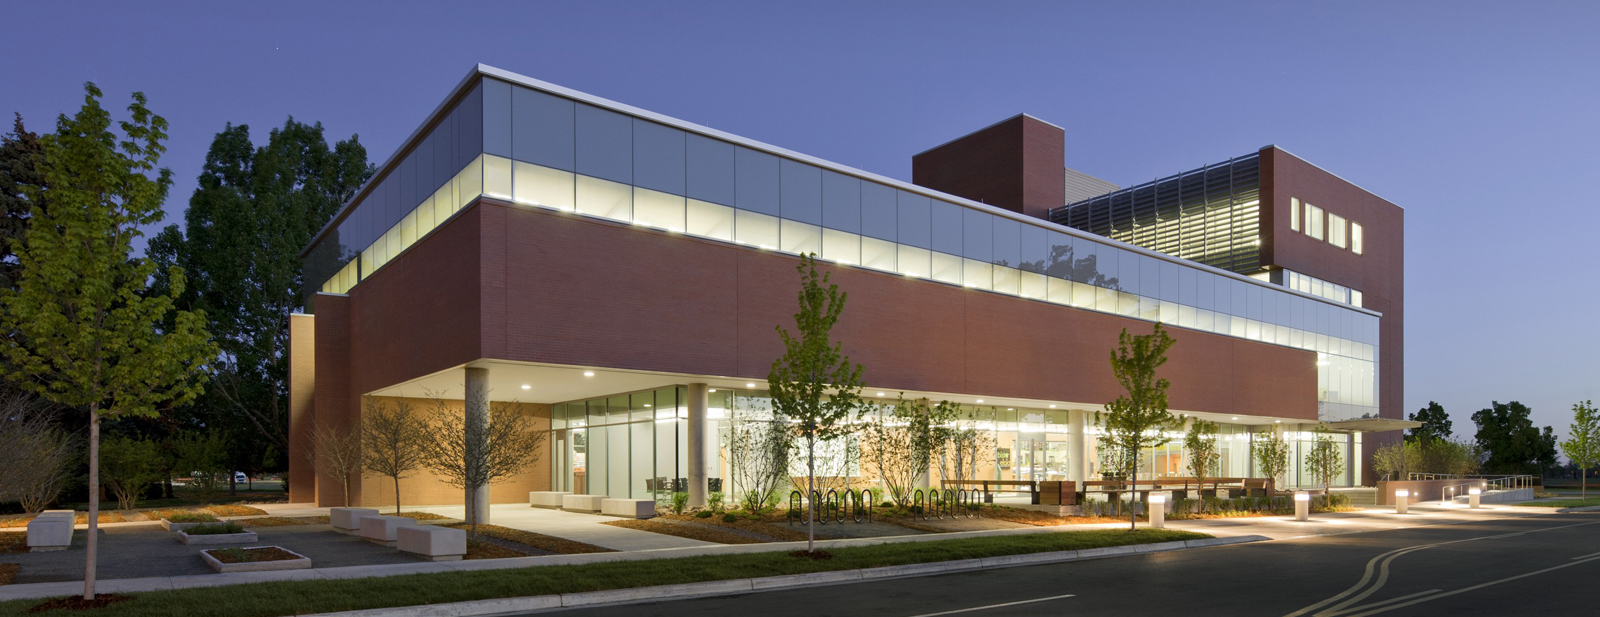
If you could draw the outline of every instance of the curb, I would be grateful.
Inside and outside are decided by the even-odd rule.
[[[1071,562],[1128,555],[1176,551],[1271,540],[1260,534],[1068,551],[1060,551],[837,571],[586,592],[482,600],[415,606],[368,609],[308,615],[303,617],[474,617],[533,611],[715,596],[907,577],[988,569]]]
[[[1575,513],[1600,511],[1600,505],[1595,505],[1593,506],[1586,506],[1567,508],[1559,508],[1555,510],[1558,513]]]

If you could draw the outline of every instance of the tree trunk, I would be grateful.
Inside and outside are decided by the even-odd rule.
[[[1586,500],[1586,468],[1580,468],[1580,500]]]
[[[397,474],[394,479],[396,494],[396,515],[399,515],[401,511],[401,504],[399,480],[399,476]]]
[[[814,454],[815,444],[815,435],[808,436],[808,466],[807,525],[808,529],[807,552],[810,553],[814,552],[814,532],[815,526],[814,519],[816,505],[815,494]]]
[[[86,561],[83,599],[93,601],[95,594],[99,497],[98,445],[100,422],[98,411],[98,403],[91,403],[89,412],[91,416],[89,446],[89,457],[88,526],[86,544]]]
[[[229,496],[237,496],[236,480],[236,476],[233,472],[229,471],[228,473],[229,481]]]

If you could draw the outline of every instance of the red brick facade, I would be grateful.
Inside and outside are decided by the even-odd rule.
[[[1064,130],[1027,115],[1019,115],[916,155],[913,159],[913,183],[922,186],[1047,220],[1049,209],[1062,206],[1065,202]]]

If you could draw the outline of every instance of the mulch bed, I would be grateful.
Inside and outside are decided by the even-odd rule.
[[[410,518],[420,521],[449,520],[454,520],[449,517],[432,513],[416,511],[417,512],[402,512],[392,515],[395,516]]]
[[[808,539],[803,527],[796,529],[783,524],[778,524],[765,521],[755,521],[741,516],[732,522],[725,522],[720,513],[708,518],[699,518],[692,515],[668,515],[657,517],[658,519],[710,525],[756,534],[768,539],[764,541],[803,541]],[[831,539],[819,534],[816,539]]]
[[[609,521],[602,524],[722,544],[754,544],[771,542],[773,539],[760,539],[752,532],[740,533],[730,529],[719,529],[712,525],[697,525],[686,521],[672,520],[647,520],[624,519],[613,521]]]
[[[6,533],[0,533],[0,554],[21,553],[27,552],[26,539],[26,533],[8,532]]]
[[[575,554],[609,552],[614,552],[612,549],[552,536],[494,525],[477,525],[477,535],[523,545],[535,550],[533,554],[547,553],[554,554]],[[447,524],[446,526],[467,530],[470,534],[472,530],[471,526],[464,523]]]
[[[511,558],[528,556],[529,555],[513,548],[507,547],[497,543],[477,538],[468,538],[467,554],[463,558],[467,560]]]
[[[269,514],[267,511],[254,507],[238,505],[213,505],[203,508],[219,516],[256,516]]]
[[[6,585],[13,582],[21,567],[20,564],[12,563],[0,563],[0,586]]]
[[[798,550],[787,553],[792,557],[803,558],[807,558],[815,560],[828,560],[834,556],[826,551],[820,550],[810,551]]]
[[[27,613],[41,613],[56,610],[85,610],[101,608],[114,603],[131,600],[133,596],[112,594],[97,594],[94,600],[85,600],[80,596],[72,596],[47,600],[28,609]]]
[[[254,548],[242,548],[212,549],[205,551],[219,561],[226,564],[237,563],[249,563],[300,559],[301,557],[277,547],[256,547]]]

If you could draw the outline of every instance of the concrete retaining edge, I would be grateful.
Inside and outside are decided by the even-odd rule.
[[[1555,510],[1558,513],[1570,513],[1585,512],[1600,511],[1600,505],[1593,506],[1586,506],[1567,508],[1559,508]]]
[[[1126,555],[1176,551],[1271,540],[1265,536],[1248,535],[1067,551],[1038,553],[837,571],[598,591],[469,601],[440,604],[384,608],[316,614],[303,617],[478,617],[539,610],[683,599],[795,588],[824,584],[835,584],[997,568],[1069,562]]]

